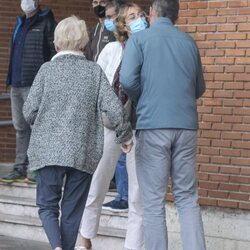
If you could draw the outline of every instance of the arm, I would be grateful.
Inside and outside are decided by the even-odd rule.
[[[127,42],[124,54],[122,61],[122,64],[120,74],[120,81],[123,88],[126,93],[128,94],[129,98],[135,102],[139,99],[141,92],[140,77],[141,69],[143,62],[143,57],[142,52],[137,43],[134,36],[132,36]]]
[[[115,129],[116,133],[116,143],[121,144],[119,143],[124,143],[128,141],[132,138],[132,131],[130,123],[127,119],[127,117],[123,109],[122,103],[121,102],[118,98],[114,92],[107,79],[103,71],[101,69],[100,71],[100,85],[98,101],[98,105],[101,112],[105,112],[111,124],[112,124]]]
[[[51,18],[47,20],[47,22],[45,34],[45,38],[44,55],[45,61],[50,61],[50,60],[56,53],[54,45],[54,32],[56,25],[56,23],[54,19]]]
[[[44,67],[44,65],[42,65],[35,78],[32,85],[28,96],[27,99],[24,104],[23,109],[23,113],[24,117],[28,124],[33,125],[35,121],[39,108],[42,99],[44,83],[44,78],[45,74],[43,69]]]
[[[196,80],[196,99],[200,98],[202,96],[206,89],[203,73],[201,61],[199,51],[198,52],[198,68]]]

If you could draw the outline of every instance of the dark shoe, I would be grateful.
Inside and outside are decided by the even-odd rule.
[[[127,212],[128,210],[128,201],[124,200],[113,200],[109,202],[102,205],[102,209],[107,210],[114,212]]]
[[[25,175],[21,173],[16,170],[13,170],[12,172],[7,175],[2,177],[0,180],[2,182],[8,183],[17,182],[24,182],[24,181],[26,177]]]
[[[36,172],[28,172],[27,177],[25,180],[25,182],[31,184],[35,184],[36,182]]]

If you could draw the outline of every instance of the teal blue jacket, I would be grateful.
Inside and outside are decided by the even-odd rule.
[[[205,91],[205,84],[202,71],[202,67],[199,52],[195,42],[189,35],[176,28],[168,18],[160,17],[147,29],[134,34],[127,41],[120,73],[120,81],[123,88],[128,95],[136,104],[137,124],[136,129],[166,129],[170,128],[189,129],[198,129],[198,119],[196,99],[202,96]]]

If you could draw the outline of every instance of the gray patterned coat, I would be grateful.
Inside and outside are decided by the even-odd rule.
[[[84,56],[69,54],[58,56],[53,60],[42,65],[33,83],[28,97],[23,109],[24,116],[27,122],[32,126],[32,130],[28,153],[30,170],[36,170],[48,165],[55,165],[72,167],[91,174],[95,171],[103,152],[103,126],[101,116],[101,112],[106,112],[107,116],[111,122],[116,128],[116,143],[122,143],[132,138],[132,132],[130,124],[125,118],[122,105],[113,91],[105,75],[101,69],[96,63],[86,60]]]

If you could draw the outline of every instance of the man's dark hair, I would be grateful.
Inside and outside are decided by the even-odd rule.
[[[114,0],[109,2],[108,2],[105,8],[107,9],[110,8],[114,7],[115,9],[115,11],[118,15],[119,9],[125,2],[124,0]]]
[[[152,3],[152,7],[155,11],[158,17],[168,17],[172,22],[174,24],[178,18],[179,8],[179,0],[153,0]]]

